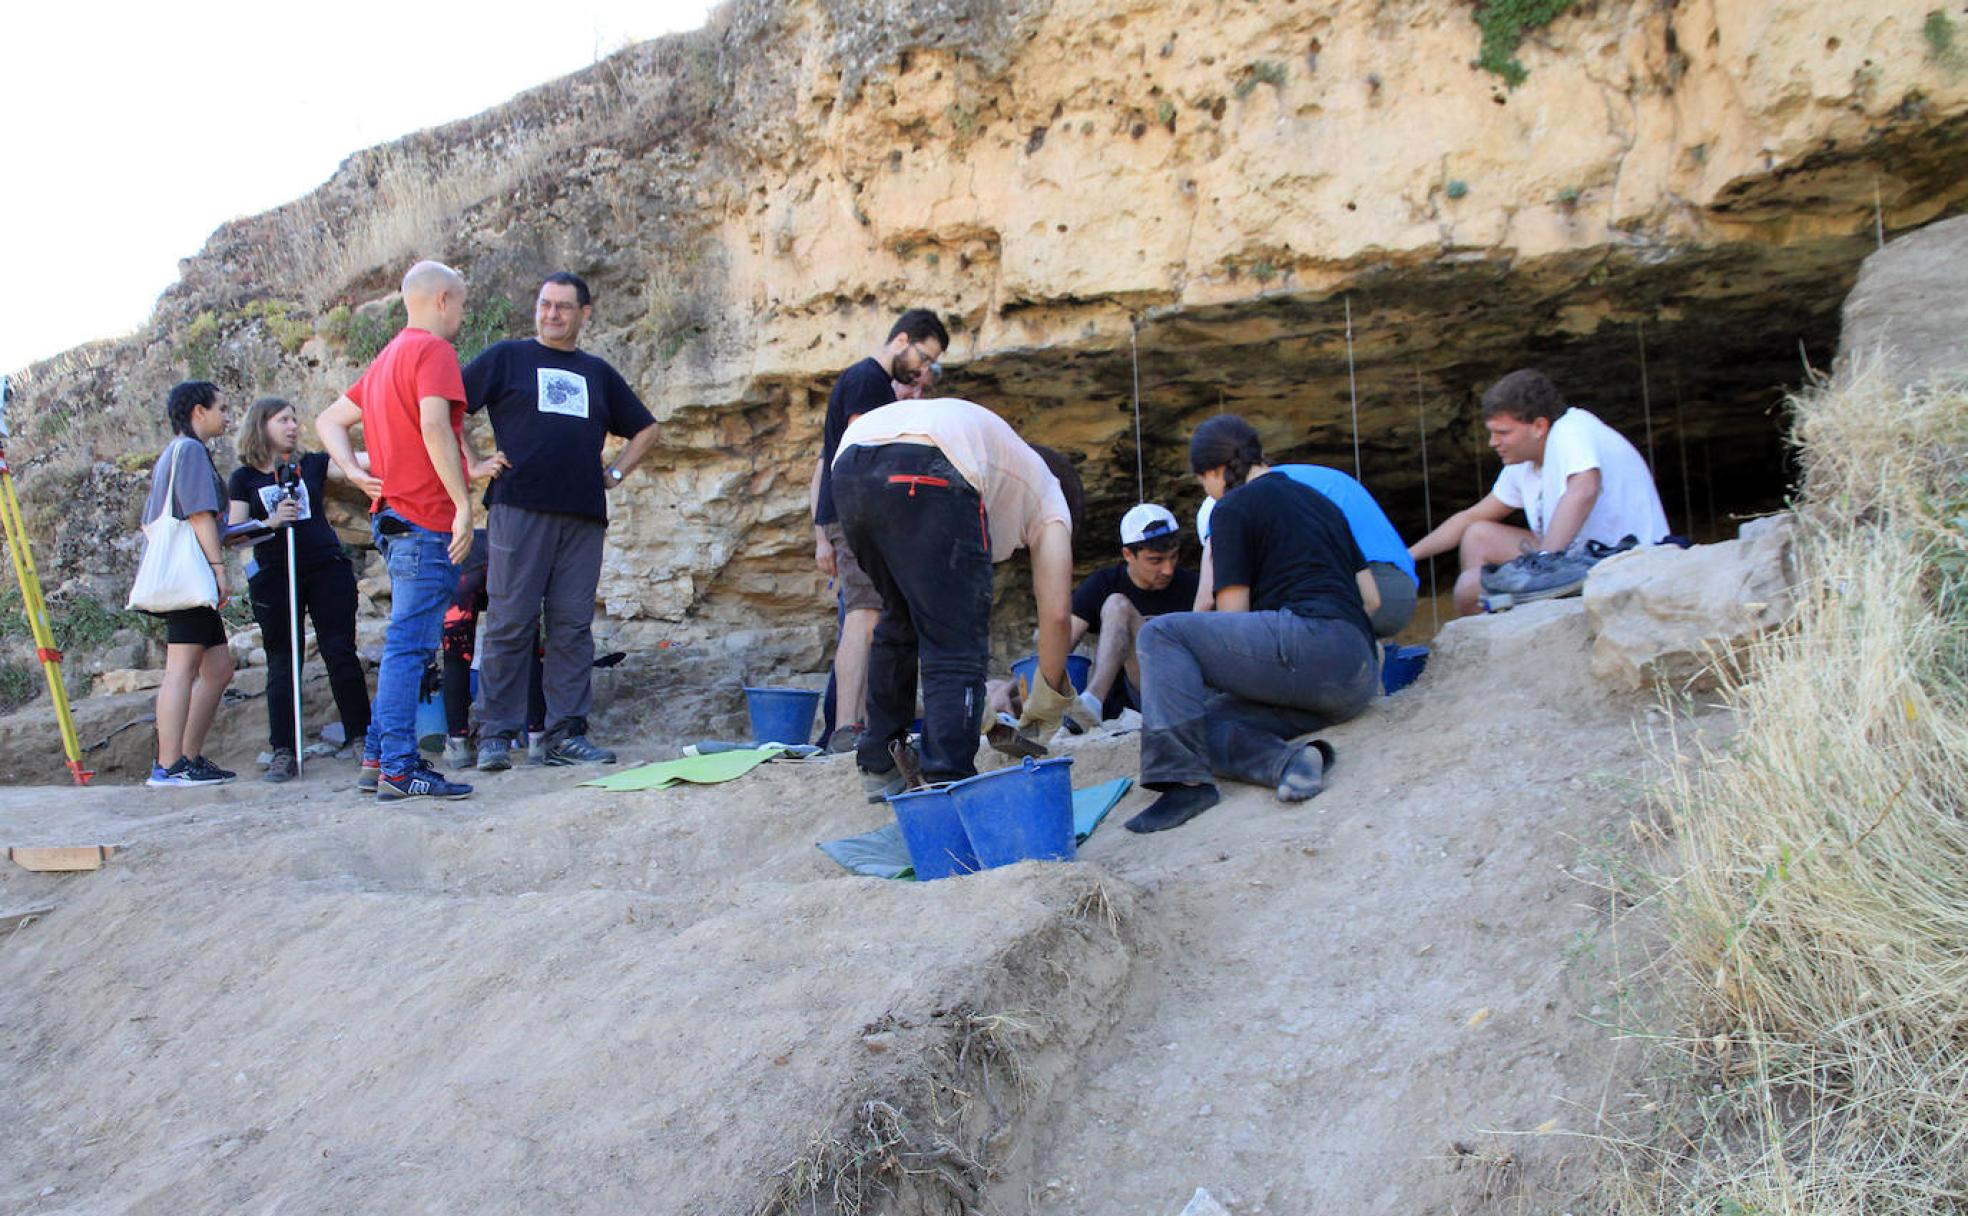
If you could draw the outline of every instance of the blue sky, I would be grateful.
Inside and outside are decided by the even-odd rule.
[[[306,194],[354,150],[487,109],[524,89],[579,69],[635,41],[703,24],[708,0],[557,0],[551,5],[492,3],[438,6],[353,0],[327,7],[271,6],[228,1],[142,6],[84,1],[14,7],[0,22],[0,106],[7,117],[0,185],[0,259],[12,297],[0,329],[0,370],[12,371],[86,341],[128,333],[143,324],[157,296],[177,278],[177,259],[195,253],[218,224]]]

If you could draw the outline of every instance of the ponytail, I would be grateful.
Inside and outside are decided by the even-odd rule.
[[[1265,462],[1260,439],[1254,428],[1241,417],[1231,414],[1222,414],[1209,419],[1199,426],[1192,437],[1189,450],[1191,472],[1199,474],[1218,468],[1223,470],[1226,492],[1241,487],[1245,482],[1251,468]]]

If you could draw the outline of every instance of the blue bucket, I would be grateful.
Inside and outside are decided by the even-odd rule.
[[[1389,645],[1385,647],[1382,668],[1382,680],[1385,693],[1390,695],[1412,684],[1424,670],[1430,651],[1428,646],[1399,646]]]
[[[1091,673],[1092,660],[1080,654],[1069,654],[1066,661],[1068,678],[1076,693],[1084,692]],[[1023,679],[1028,689],[1037,678],[1038,659],[1036,655],[1029,655],[1011,664],[1014,681]]]
[[[926,881],[975,872],[980,866],[951,794],[954,784],[928,788],[890,796],[888,801],[894,811],[918,880]]]
[[[433,694],[420,700],[416,707],[414,721],[415,733],[420,749],[436,752],[442,751],[447,733],[447,718],[441,694]]]
[[[953,783],[948,789],[980,868],[990,868],[1026,860],[1070,861],[1075,858],[1070,756],[1037,760],[1027,757],[1021,763]]]
[[[754,744],[774,742],[791,745],[803,745],[809,742],[813,733],[813,721],[822,693],[803,689],[744,687]]]

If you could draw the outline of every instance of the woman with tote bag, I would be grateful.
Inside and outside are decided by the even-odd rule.
[[[171,388],[166,411],[176,437],[166,446],[156,466],[143,515],[147,549],[130,605],[154,613],[165,621],[167,649],[165,675],[156,697],[157,754],[147,785],[166,788],[225,784],[236,777],[201,754],[223,692],[233,676],[233,663],[219,611],[229,599],[222,550],[222,521],[227,507],[226,492],[205,444],[228,429],[224,403],[215,384],[188,380]],[[188,530],[207,566],[201,578],[184,539]]]

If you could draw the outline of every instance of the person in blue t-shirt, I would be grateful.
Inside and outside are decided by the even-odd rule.
[[[593,622],[607,518],[606,497],[635,468],[659,436],[656,422],[635,392],[610,364],[578,347],[580,333],[592,316],[592,296],[584,279],[560,271],[545,278],[536,301],[536,338],[500,341],[488,348],[463,369],[468,409],[488,413],[505,467],[487,489],[489,552],[486,611],[479,655],[484,719],[477,759],[482,772],[509,769],[511,746],[527,724],[527,676],[536,624],[545,612],[543,687],[547,711],[546,764],[613,763],[615,754],[589,741],[587,716],[592,706]],[[602,450],[610,434],[628,440],[612,462],[603,462]]]
[[[1378,587],[1341,511],[1321,494],[1287,477],[1269,476],[1256,430],[1236,415],[1219,415],[1199,426],[1190,444],[1189,463],[1212,499],[1219,500],[1212,521],[1216,582],[1214,611],[1160,615],[1144,624],[1137,643],[1143,682],[1142,784],[1162,796],[1125,826],[1133,832],[1155,832],[1179,826],[1221,800],[1213,778],[1221,776],[1272,787],[1281,801],[1299,801],[1320,793],[1332,750],[1321,741],[1293,743],[1295,737],[1356,716],[1378,689],[1378,667],[1369,616],[1378,606]]]
[[[1338,470],[1315,464],[1272,465],[1269,470],[1318,491],[1340,509],[1368,565],[1380,594],[1381,603],[1370,622],[1376,638],[1392,638],[1412,622],[1417,603],[1418,579],[1415,562],[1404,542],[1375,499],[1358,480]],[[1207,610],[1212,596],[1212,553],[1209,544],[1209,529],[1215,500],[1206,498],[1197,516],[1197,532],[1205,546],[1196,610]]]

